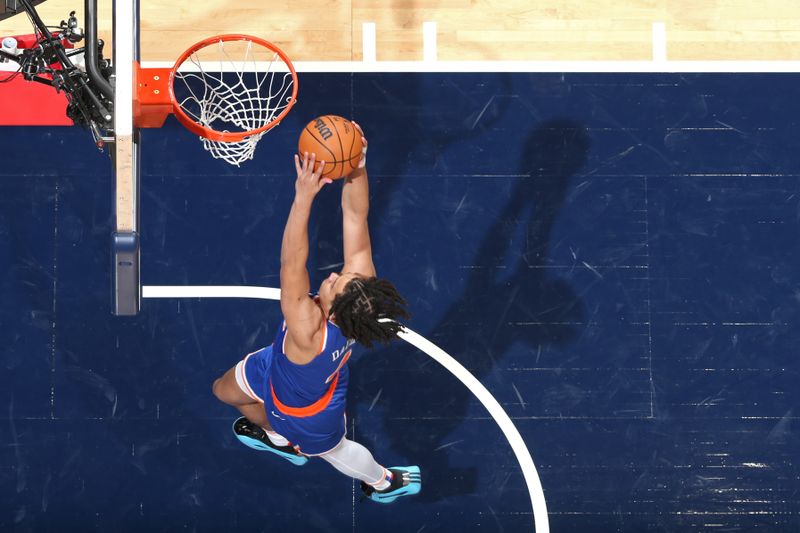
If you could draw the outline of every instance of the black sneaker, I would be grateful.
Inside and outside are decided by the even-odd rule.
[[[234,422],[232,429],[235,435],[242,443],[251,448],[261,451],[269,451],[289,461],[294,465],[301,466],[308,462],[308,458],[300,454],[291,446],[275,446],[269,439],[264,429],[259,426],[252,423],[245,417],[241,417]]]
[[[389,487],[383,490],[378,490],[362,481],[361,486],[362,490],[366,497],[376,502],[385,504],[390,503],[401,497],[413,495],[419,493],[421,489],[421,476],[419,467],[415,466],[408,466],[404,467],[392,467],[388,469],[392,472],[393,478]]]

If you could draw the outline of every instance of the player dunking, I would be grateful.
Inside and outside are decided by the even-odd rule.
[[[283,323],[272,345],[250,354],[213,383],[213,392],[218,399],[237,408],[244,416],[234,423],[234,431],[240,441],[252,448],[272,452],[297,465],[306,464],[308,457],[319,456],[345,475],[361,480],[364,493],[375,502],[388,503],[400,497],[418,493],[421,486],[420,472],[417,466],[383,468],[365,447],[345,437],[345,405],[349,373],[347,363],[355,342],[370,348],[376,341],[386,343],[394,339],[400,327],[395,319],[408,317],[404,300],[390,282],[376,277],[367,220],[369,204],[366,165],[366,140],[356,124],[364,145],[360,166],[343,181],[342,196],[344,264],[341,274],[333,273],[321,283],[317,296],[309,297],[310,281],[306,263],[308,258],[308,221],[316,194],[332,180],[321,178],[324,161],[315,166],[315,155],[306,153],[302,160],[295,154],[296,171],[295,196],[286,224],[282,241],[280,279]]]

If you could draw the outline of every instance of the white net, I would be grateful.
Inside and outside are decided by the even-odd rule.
[[[178,68],[173,84],[176,101],[187,115],[198,124],[217,132],[245,132],[257,130],[273,122],[280,113],[292,103],[294,77],[285,62],[275,51],[248,40],[226,41],[220,40],[197,50]],[[236,166],[252,158],[258,142],[268,130],[244,137],[240,140],[229,142],[200,137],[205,149],[215,157]]]

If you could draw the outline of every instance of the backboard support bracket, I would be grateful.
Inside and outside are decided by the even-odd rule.
[[[132,316],[138,314],[141,300],[140,281],[140,242],[138,233],[134,232],[115,233],[113,233],[113,240],[114,267],[113,271],[114,283],[114,314],[118,316]]]

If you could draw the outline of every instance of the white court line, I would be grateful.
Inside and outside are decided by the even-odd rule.
[[[362,22],[362,57],[364,62],[377,62],[376,53],[376,23],[372,22]]]
[[[661,22],[654,22],[652,25],[652,45],[653,61],[662,63],[667,61],[667,53],[666,30],[665,23]]]
[[[666,61],[660,62],[648,61],[553,61],[438,61],[434,62],[416,61],[298,61],[293,63],[298,72],[335,73],[445,73],[453,72],[477,73],[682,73],[800,73],[800,61]],[[175,63],[159,61],[145,61],[141,65],[146,68],[171,68]],[[255,62],[250,70],[257,67],[262,73],[268,63]],[[273,66],[273,71],[281,71],[277,66]],[[212,71],[220,71],[215,67]]]
[[[436,62],[438,58],[437,49],[437,23],[433,21],[423,22],[423,62]]]
[[[465,368],[446,352],[412,330],[405,328],[397,336],[427,354],[443,366],[462,382],[481,402],[495,420],[511,446],[519,463],[528,488],[532,506],[535,530],[538,533],[549,533],[549,520],[542,486],[530,452],[513,422],[490,392]],[[280,300],[280,289],[254,286],[142,286],[142,298],[249,298],[275,300]]]
[[[142,286],[142,297],[147,298],[248,298],[274,300],[280,300],[280,289],[275,288],[252,286]]]

